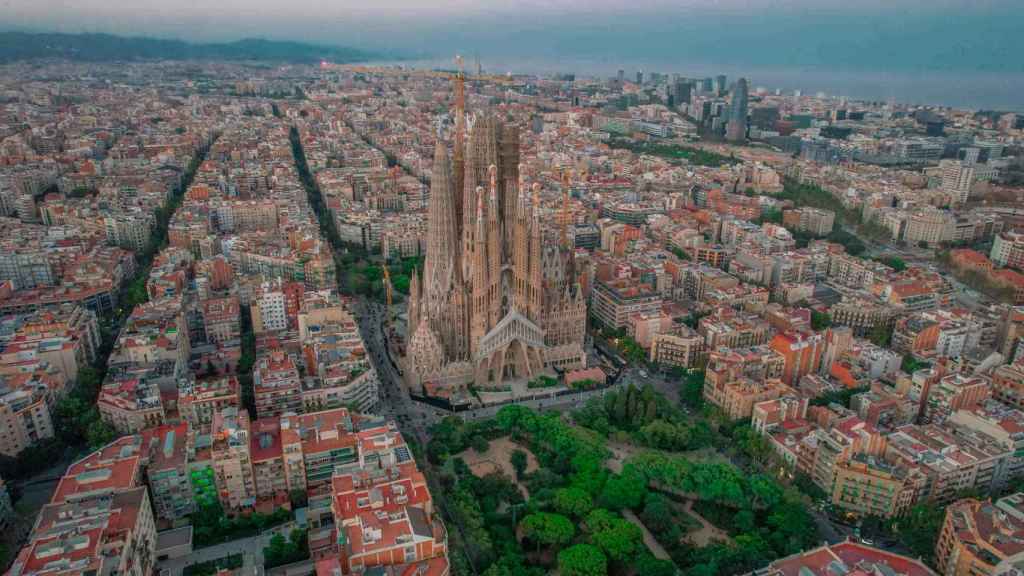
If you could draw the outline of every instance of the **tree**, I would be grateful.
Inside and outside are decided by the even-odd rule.
[[[489,448],[489,442],[485,436],[477,434],[472,437],[470,441],[472,447],[477,453],[482,454],[487,452]]]
[[[279,533],[271,537],[267,547],[264,549],[265,565],[277,565],[281,558],[285,557],[288,552],[288,544],[284,536]]]
[[[607,574],[607,560],[599,548],[588,544],[577,544],[559,553],[558,558],[559,572],[561,576],[603,576]]]
[[[846,388],[839,390],[834,390],[828,391],[810,400],[809,404],[813,406],[827,406],[833,403],[839,404],[849,409],[853,396],[869,390],[869,386],[863,386],[854,388]]]
[[[656,533],[664,532],[670,530],[673,526],[675,522],[675,517],[671,505],[666,497],[656,492],[649,492],[646,498],[644,507],[640,517],[648,528]]]
[[[290,502],[293,510],[294,510],[308,506],[308,495],[305,489],[298,488],[291,491],[289,493]]]
[[[518,449],[514,449],[510,455],[510,463],[515,472],[517,480],[521,478],[527,469],[528,463],[528,457],[525,451]]]
[[[76,391],[79,395],[87,400],[94,400],[98,395],[99,390],[102,383],[102,377],[97,369],[87,366],[80,369],[77,376],[78,384],[77,383]]]
[[[912,374],[918,370],[930,367],[930,363],[917,360],[912,354],[909,353],[904,355],[901,365],[901,369],[908,374]]]
[[[694,410],[700,410],[703,406],[704,402],[703,393],[705,374],[704,370],[690,370],[687,375],[682,387],[680,397],[683,404]]]
[[[559,514],[539,512],[526,516],[520,525],[525,537],[536,543],[538,551],[542,545],[555,547],[570,543],[576,531],[572,523],[567,517]]]
[[[507,553],[494,563],[485,571],[483,572],[483,576],[544,576],[545,572],[539,568],[526,566],[523,562],[523,558],[518,554],[514,553]],[[468,573],[468,567],[467,567],[464,573]]]
[[[628,562],[638,553],[643,546],[642,541],[643,535],[639,527],[625,519],[614,519],[608,527],[593,534],[592,540],[605,554],[610,559],[617,562]]]
[[[116,430],[107,422],[97,417],[89,426],[86,433],[87,442],[90,448],[95,450],[108,444],[118,436]]]
[[[658,559],[648,552],[643,552],[637,558],[635,563],[636,569],[636,574],[646,576],[675,576],[677,572],[675,565],[671,561]]]
[[[945,517],[945,510],[941,507],[925,504],[919,504],[912,507],[906,515],[895,524],[895,531],[903,544],[911,551],[913,556],[920,557],[931,563],[933,562],[936,542]]]
[[[608,528],[616,517],[614,514],[603,508],[592,509],[586,517],[584,523],[588,532],[592,534]]]
[[[92,420],[92,412],[94,408],[88,401],[75,394],[69,394],[60,399],[54,407],[53,418],[54,428],[60,440],[70,445],[76,445],[80,443]]]
[[[876,345],[883,348],[888,346],[891,340],[892,330],[884,324],[877,324],[871,331],[869,335],[869,340]]]
[[[560,489],[555,493],[554,504],[555,509],[559,512],[566,515],[578,518],[582,518],[590,511],[593,505],[591,497],[584,489],[573,486]]]
[[[620,475],[612,475],[605,484],[600,500],[604,506],[610,509],[637,508],[643,503],[647,492],[647,481],[642,472],[631,464],[626,464]]]
[[[816,310],[811,310],[811,326],[813,330],[818,331],[824,330],[832,325],[832,320],[830,315],[825,312],[820,312]]]

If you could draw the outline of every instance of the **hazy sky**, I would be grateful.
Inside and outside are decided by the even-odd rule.
[[[447,56],[454,53],[479,54],[484,62],[515,57],[550,62],[567,61],[676,63],[791,68],[795,66],[880,71],[984,71],[1024,73],[1024,0],[593,0],[572,2],[565,0],[163,0],[0,0],[0,28],[150,35],[200,41],[232,40],[247,37],[296,40],[396,52],[409,56]]]

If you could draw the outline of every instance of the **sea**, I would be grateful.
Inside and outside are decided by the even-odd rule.
[[[618,62],[609,59],[563,58],[492,58],[480,60],[480,69],[489,74],[533,74],[542,75],[571,73],[579,76],[605,78],[614,77],[621,68],[627,79],[635,79],[637,71],[643,71],[647,78],[651,72],[666,74],[677,73],[686,78],[703,78],[725,74],[730,84],[738,77],[747,77],[752,91],[762,88],[770,93],[780,90],[787,95],[798,89],[807,96],[819,94],[865,101],[892,102],[899,104],[941,106],[969,110],[993,110],[1024,113],[1024,73],[995,73],[982,71],[910,70],[891,71],[857,70],[822,67],[747,67],[732,65],[719,65],[680,61],[671,63],[647,61]],[[377,62],[373,64],[433,69],[453,69],[455,65],[452,58],[428,58],[423,59]],[[477,60],[468,55],[465,60],[466,73],[476,73]]]

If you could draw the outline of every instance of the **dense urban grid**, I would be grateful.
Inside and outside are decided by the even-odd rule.
[[[450,70],[208,61],[89,63],[46,60],[0,65],[0,567],[12,576],[440,575],[936,575],[1024,574],[1024,115],[865,101],[764,89],[755,80],[620,71],[612,78],[466,73],[458,58]]]

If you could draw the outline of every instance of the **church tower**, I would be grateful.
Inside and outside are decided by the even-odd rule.
[[[411,284],[406,377],[411,386],[461,387],[472,383],[482,388],[501,388],[510,380],[524,381],[555,368],[572,369],[586,365],[583,349],[586,309],[571,264],[571,247],[564,241],[545,243],[539,183],[529,185],[520,165],[519,130],[490,114],[477,116],[466,131],[462,72],[456,78],[454,149],[450,158],[445,143],[439,140],[435,150],[428,218],[424,273]],[[567,198],[563,203],[562,219],[566,219]]]

